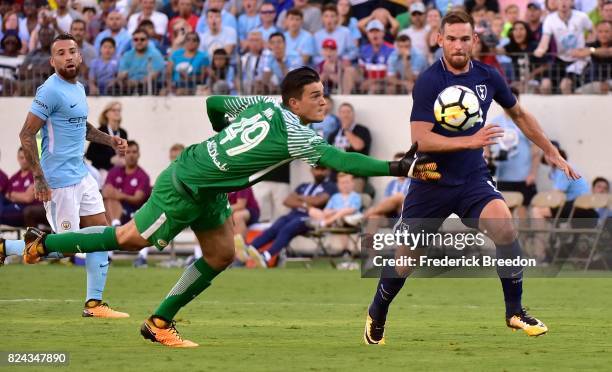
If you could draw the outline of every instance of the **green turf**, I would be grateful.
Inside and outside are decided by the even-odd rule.
[[[0,269],[0,317],[2,321],[0,351],[70,351],[71,366],[53,370],[96,371],[193,371],[348,370],[357,371],[414,370],[441,371],[610,370],[612,359],[612,279],[599,278],[531,279],[525,283],[525,304],[551,328],[548,335],[533,339],[505,328],[501,290],[497,279],[412,279],[396,299],[387,324],[387,345],[383,347],[362,345],[362,333],[366,309],[376,284],[375,279],[361,279],[358,272],[344,272],[327,269],[230,270],[216,279],[212,287],[178,314],[178,328],[188,338],[201,344],[200,348],[189,350],[168,349],[144,341],[137,332],[141,322],[154,308],[180,275],[181,270],[152,268],[140,270],[124,267],[111,267],[105,299],[120,310],[128,311],[133,317],[124,321],[80,318],[85,276],[83,267],[9,265]]]

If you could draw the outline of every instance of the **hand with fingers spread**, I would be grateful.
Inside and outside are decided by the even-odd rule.
[[[561,155],[555,147],[554,151],[550,151],[544,154],[544,156],[548,164],[557,168],[564,172],[568,179],[572,180],[576,180],[582,177],[567,163],[567,162]]]
[[[398,177],[408,177],[428,181],[435,181],[441,179],[441,174],[437,170],[437,163],[433,161],[428,155],[422,155],[415,158],[416,153],[418,149],[418,143],[415,142],[410,149],[401,160],[389,162],[390,175]]]
[[[476,133],[468,137],[466,137],[469,142],[467,147],[470,149],[478,149],[482,148],[486,146],[497,144],[496,139],[503,137],[504,131],[499,125],[495,124],[487,124]]]

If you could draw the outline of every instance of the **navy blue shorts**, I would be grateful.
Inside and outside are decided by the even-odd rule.
[[[432,183],[412,182],[404,202],[402,213],[402,222],[412,225],[421,219],[427,219],[426,224],[423,228],[427,231],[436,231],[445,219],[450,215],[454,213],[458,215],[466,225],[476,228],[475,223],[484,208],[491,200],[498,199],[504,200],[502,194],[496,189],[495,184],[490,177],[479,177],[462,185],[452,186],[440,185]]]

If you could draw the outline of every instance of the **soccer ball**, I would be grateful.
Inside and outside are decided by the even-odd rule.
[[[434,113],[436,121],[442,125],[446,129],[452,131],[461,131],[466,130],[472,127],[476,124],[482,122],[482,112],[478,98],[472,90],[464,86],[459,85],[456,85],[445,88],[438,96],[434,105]]]

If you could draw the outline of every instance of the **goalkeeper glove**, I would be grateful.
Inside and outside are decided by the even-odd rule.
[[[401,160],[389,162],[389,172],[391,176],[400,177],[408,177],[426,181],[435,181],[441,179],[441,174],[435,170],[437,170],[437,164],[428,155],[422,155],[415,158],[418,147],[418,143],[414,143],[410,149]]]

